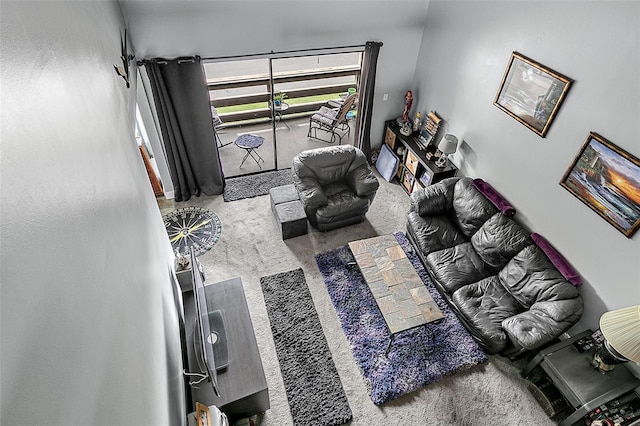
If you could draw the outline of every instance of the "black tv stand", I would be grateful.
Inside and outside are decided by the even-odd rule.
[[[221,311],[227,340],[228,364],[226,368],[218,372],[217,378],[220,397],[216,396],[211,387],[202,385],[197,388],[191,387],[191,411],[195,411],[196,401],[208,406],[215,405],[232,420],[265,412],[270,406],[267,384],[240,277],[205,286],[208,312]],[[189,331],[186,335],[186,346],[188,361],[188,371],[198,371],[199,367],[194,348],[194,333]],[[195,308],[193,294],[190,290],[183,293],[185,313],[185,325],[195,322]],[[215,355],[217,365],[219,358]],[[212,330],[218,327],[212,326]]]

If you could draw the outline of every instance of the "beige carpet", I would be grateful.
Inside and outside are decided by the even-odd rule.
[[[238,276],[242,279],[269,388],[271,407],[262,417],[261,426],[286,426],[292,423],[260,284],[260,277],[299,268],[303,269],[326,337],[353,413],[352,425],[374,426],[381,425],[538,425],[553,425],[526,388],[526,382],[518,375],[522,364],[516,366],[501,356],[491,356],[489,363],[455,375],[379,407],[374,405],[370,398],[363,378],[355,361],[315,262],[314,254],[345,245],[350,241],[406,230],[405,223],[410,198],[397,183],[389,183],[380,178],[381,187],[367,216],[368,220],[361,224],[325,233],[313,230],[307,235],[283,241],[271,212],[268,195],[226,203],[222,196],[193,198],[185,203],[175,203],[175,208],[192,205],[210,208],[222,220],[222,236],[211,250],[200,257],[207,276],[207,282],[214,282]],[[163,210],[172,207],[170,203],[162,205]]]

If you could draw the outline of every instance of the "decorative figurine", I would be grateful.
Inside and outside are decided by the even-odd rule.
[[[406,123],[405,121],[400,130],[400,133],[405,136],[411,136],[412,132],[413,132],[411,123],[408,120]]]
[[[413,131],[416,132],[418,131],[421,125],[421,115],[419,111],[418,111],[414,120],[413,127]]]
[[[409,113],[412,106],[413,98],[412,91],[410,90],[406,92],[405,99],[405,106],[402,118],[403,123],[407,123],[409,120]]]
[[[405,105],[404,110],[402,116],[397,118],[396,121],[401,128],[400,133],[406,136],[410,136],[413,130],[412,128],[412,124],[409,119],[409,114],[413,101],[413,95],[411,90],[406,92],[405,99]]]

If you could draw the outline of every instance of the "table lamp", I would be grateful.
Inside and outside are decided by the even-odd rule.
[[[600,330],[604,338],[602,346],[595,354],[592,361],[592,365],[602,372],[605,373],[612,370],[617,364],[629,361],[640,363],[640,305],[630,307],[607,312],[602,315],[600,319]]]
[[[458,138],[451,134],[446,134],[441,140],[438,145],[437,149],[441,152],[440,158],[436,162],[436,166],[441,167],[445,166],[448,154],[452,154],[456,151],[458,142]]]

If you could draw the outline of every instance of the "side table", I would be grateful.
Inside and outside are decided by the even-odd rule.
[[[590,365],[595,348],[582,352],[578,351],[574,343],[580,339],[592,335],[592,330],[587,330],[577,335],[542,350],[537,354],[522,372],[522,376],[530,381],[530,389],[538,401],[550,417],[558,416],[559,426],[569,426],[582,420],[584,416],[594,409],[640,386],[640,379],[636,378],[624,365],[619,365],[613,370],[605,374],[601,373]],[[557,402],[565,403],[564,418],[561,410],[556,410]],[[558,393],[565,401],[558,401]]]
[[[281,121],[287,128],[287,129],[291,130],[287,123],[282,119],[283,117],[283,113],[284,113],[288,110],[290,106],[285,102],[281,102],[280,105],[273,105],[269,102],[269,106],[273,109],[275,118],[275,127],[276,129]]]
[[[239,167],[239,168],[243,168],[241,167],[250,155],[261,169],[260,162],[264,162],[264,159],[258,154],[257,149],[263,144],[264,140],[262,136],[251,134],[242,134],[234,142],[236,146],[247,151]]]

